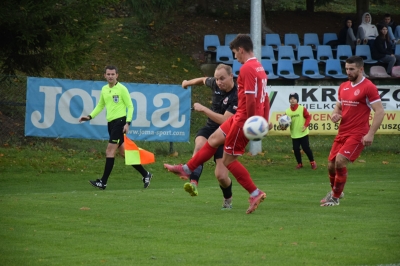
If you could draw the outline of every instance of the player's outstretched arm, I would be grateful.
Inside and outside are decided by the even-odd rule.
[[[206,77],[199,77],[201,78],[197,78],[189,80],[183,80],[182,83],[182,88],[187,89],[188,86],[199,85],[205,85]]]

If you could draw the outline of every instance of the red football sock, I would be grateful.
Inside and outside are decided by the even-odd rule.
[[[205,162],[209,160],[215,153],[217,149],[218,148],[211,147],[207,141],[202,148],[188,161],[186,165],[187,165],[189,169],[193,172],[197,167],[201,165]]]
[[[333,189],[333,197],[338,198],[339,198],[344,189],[345,184],[347,179],[347,168],[345,167],[343,168],[336,168],[336,174],[335,183]]]
[[[330,183],[331,188],[333,189],[335,181],[335,176],[333,176],[329,175]]]
[[[257,188],[250,176],[249,172],[247,170],[239,161],[235,160],[227,166],[228,169],[236,179],[239,184],[249,192],[249,194],[256,190]]]
[[[329,171],[329,175],[330,185],[332,189],[334,186],[336,174],[336,173],[335,169],[333,172]]]

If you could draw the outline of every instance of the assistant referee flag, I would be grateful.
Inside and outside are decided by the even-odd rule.
[[[140,148],[131,140],[125,135],[124,134],[125,152],[125,165],[129,165],[150,164],[155,162],[155,158],[154,154],[150,152]]]

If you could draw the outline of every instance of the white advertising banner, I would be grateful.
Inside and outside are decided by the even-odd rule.
[[[278,119],[285,111],[289,106],[289,93],[296,92],[299,96],[299,104],[305,106],[312,117],[309,127],[310,135],[336,135],[339,123],[333,123],[330,118],[336,103],[338,86],[271,86],[268,91],[271,105],[270,120],[274,126],[269,135],[291,135],[289,130],[282,131],[278,129]],[[386,114],[379,130],[376,134],[400,134],[400,85],[390,86],[385,85],[383,86],[377,86],[382,102]],[[372,123],[373,115],[373,111],[371,111],[370,120]]]

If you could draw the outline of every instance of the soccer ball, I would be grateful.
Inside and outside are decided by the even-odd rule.
[[[247,139],[257,141],[261,140],[268,132],[269,128],[268,122],[266,121],[264,117],[258,116],[252,116],[247,119],[243,127],[244,135],[245,135]]]
[[[287,115],[282,115],[284,116],[280,116],[278,120],[280,126],[286,129],[287,128],[291,125],[291,118]]]

